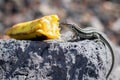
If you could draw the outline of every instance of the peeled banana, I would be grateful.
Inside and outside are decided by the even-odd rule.
[[[56,15],[48,15],[50,16],[45,16],[41,18],[26,22],[20,23],[17,24],[13,26],[6,31],[6,35],[11,36],[9,37],[17,39],[21,40],[36,39],[42,40],[45,39],[50,39],[59,38],[60,34],[59,21],[58,23],[59,17]]]

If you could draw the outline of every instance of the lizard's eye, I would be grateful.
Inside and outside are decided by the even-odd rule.
[[[93,36],[98,39],[99,39],[100,36],[98,35],[100,34],[94,33],[93,32]]]
[[[75,26],[71,25],[71,28],[74,29],[74,27]]]
[[[60,23],[60,25],[61,31],[60,29],[61,37],[62,39],[68,41],[73,41],[78,38],[77,37],[75,30],[74,25],[66,23]]]

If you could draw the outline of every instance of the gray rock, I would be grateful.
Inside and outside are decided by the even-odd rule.
[[[64,42],[59,43],[55,42],[53,43],[49,43],[37,41],[33,41],[17,40],[12,39],[10,40],[0,40],[0,80],[105,80],[106,78],[107,72],[109,71],[111,64],[111,56],[109,51],[101,41],[97,40],[86,40],[75,42]]]

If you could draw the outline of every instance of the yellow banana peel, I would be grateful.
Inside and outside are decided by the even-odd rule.
[[[41,18],[31,21],[20,23],[13,26],[6,31],[6,35],[8,35],[13,38],[23,40],[34,39],[39,38],[39,40],[42,39],[40,40],[45,39],[51,39],[58,38],[60,37],[60,33],[59,22],[58,23],[59,17],[56,15],[48,15],[50,16],[45,16]]]

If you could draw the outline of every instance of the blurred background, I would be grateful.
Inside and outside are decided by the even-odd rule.
[[[31,20],[42,17],[43,16],[53,14],[57,14],[60,18],[62,21],[71,23],[72,22],[81,25],[82,28],[85,28],[89,26],[94,27],[100,31],[104,32],[114,44],[115,56],[116,62],[118,66],[114,69],[113,73],[113,77],[109,79],[112,80],[120,80],[120,75],[119,77],[120,71],[120,32],[120,0],[0,0],[0,39],[6,39],[9,37],[4,35],[6,29],[10,27],[15,24],[22,22]],[[117,76],[116,78],[114,77]],[[116,75],[117,74],[119,75]]]
[[[18,23],[31,20],[42,17],[42,16],[52,14],[57,14],[60,18],[61,20],[69,22],[74,22],[78,24],[83,28],[90,26],[94,27],[101,31],[105,33],[115,45],[120,46],[120,8],[120,0],[0,0],[0,39],[7,38],[8,37],[4,35],[5,30],[15,24]]]

